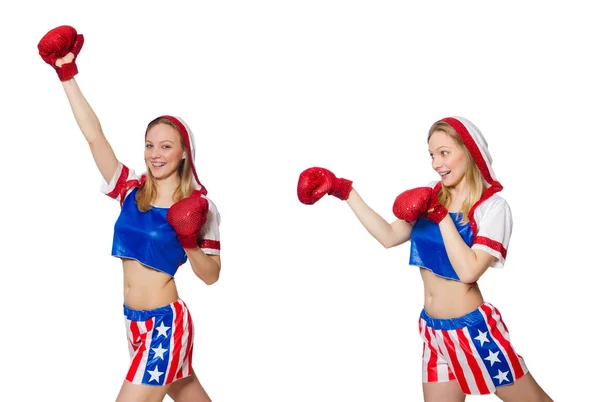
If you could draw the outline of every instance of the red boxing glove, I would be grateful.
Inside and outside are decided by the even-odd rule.
[[[302,172],[300,175],[297,188],[297,194],[300,201],[305,204],[312,205],[324,196],[325,194],[332,195],[342,200],[347,200],[352,188],[352,181],[341,178],[337,178],[332,172],[326,169],[318,167],[311,167]]]
[[[421,217],[426,215],[431,196],[432,196],[432,188],[428,187],[418,187],[404,192],[397,196],[393,205],[393,213],[397,218],[409,222],[413,222]]]
[[[83,35],[77,33],[73,27],[69,26],[60,26],[51,30],[45,34],[38,44],[39,53],[43,60],[55,69],[61,81],[66,81],[74,77],[78,72],[75,60],[83,45],[84,39]],[[68,63],[64,63],[60,68],[55,65],[56,61],[66,56],[69,52],[73,53],[74,57],[72,61]]]
[[[446,208],[439,203],[437,195],[431,187],[418,187],[401,193],[396,199],[393,206],[393,213],[397,218],[409,222],[413,222],[423,216],[427,219],[439,224],[448,212]]]
[[[179,241],[183,248],[193,249],[198,246],[197,238],[201,228],[206,222],[209,208],[207,199],[202,197],[200,191],[194,190],[190,196],[178,202],[171,206],[167,213],[167,221],[174,229],[177,235]]]

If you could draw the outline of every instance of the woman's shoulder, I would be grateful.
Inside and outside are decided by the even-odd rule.
[[[205,194],[201,194],[201,197],[207,200],[210,206],[211,205],[215,205],[215,203]]]
[[[482,202],[476,207],[475,212],[476,215],[484,215],[490,212],[495,211],[502,211],[510,213],[511,211],[509,204],[506,199],[505,199],[497,193],[496,193],[491,196]]]
[[[205,194],[202,194],[201,197],[207,200],[209,208],[209,214],[213,214],[217,216],[220,221],[220,214],[218,209],[214,201]]]
[[[507,200],[497,193],[495,193],[482,203],[482,205],[487,203],[491,205],[497,204],[499,206],[508,206],[509,205]]]

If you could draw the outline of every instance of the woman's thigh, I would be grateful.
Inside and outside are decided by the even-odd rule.
[[[497,387],[495,394],[504,402],[552,402],[552,400],[538,384],[529,372],[510,385]]]
[[[183,379],[178,380],[170,385],[168,392],[168,395],[176,402],[211,402],[211,400],[201,384],[192,369],[192,375],[189,376]]]
[[[452,380],[452,381],[432,383],[423,383],[423,393],[425,402],[464,402],[466,395],[462,391],[456,380]]]
[[[153,386],[141,384],[133,384],[125,380],[117,397],[116,402],[158,402],[162,401],[167,393],[168,386]]]

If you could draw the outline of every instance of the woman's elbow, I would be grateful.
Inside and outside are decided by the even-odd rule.
[[[205,284],[210,286],[211,285],[215,284],[218,280],[218,276],[217,278],[203,279],[202,279]]]
[[[459,278],[460,282],[464,283],[465,284],[472,284],[476,282],[479,278],[478,276],[472,275],[461,275]]]
[[[202,275],[204,276],[199,278],[205,283],[205,284],[210,286],[211,285],[215,284],[218,281],[219,277],[219,271],[216,271],[218,272],[208,275]]]
[[[479,280],[482,275],[484,271],[478,270],[479,269],[475,269],[471,270],[464,270],[467,271],[459,275],[459,278],[462,283],[469,284],[475,283],[478,279]]]
[[[388,240],[383,240],[379,242],[385,249],[389,249],[394,247],[397,245],[392,242]]]
[[[389,249],[397,246],[402,244],[408,240],[409,239],[399,239],[395,237],[391,236],[380,239],[378,239],[380,243],[385,249]]]
[[[200,278],[206,285],[212,285],[218,281],[220,276],[220,266],[219,264],[215,264],[216,266],[208,272],[203,275],[204,276]]]

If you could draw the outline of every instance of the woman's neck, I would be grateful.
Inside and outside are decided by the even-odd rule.
[[[157,198],[164,198],[173,195],[180,186],[180,181],[178,175],[172,175],[166,178],[158,180],[159,179],[155,180],[156,184],[157,194]]]
[[[450,193],[453,200],[457,200],[461,199],[463,200],[469,197],[470,191],[470,187],[467,183],[466,180],[463,179],[456,185],[452,187],[448,187],[448,189]]]
[[[468,199],[470,192],[470,188],[464,180],[454,186],[448,188],[451,196],[450,202],[449,204],[450,210],[459,210],[462,206],[464,202]]]

